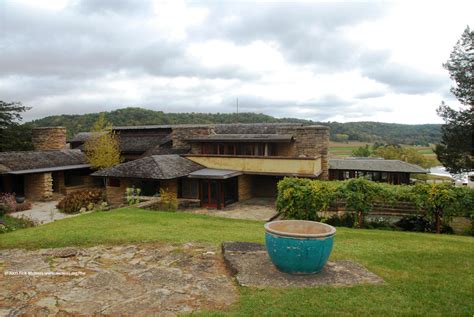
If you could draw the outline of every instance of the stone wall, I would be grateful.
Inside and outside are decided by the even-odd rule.
[[[53,179],[51,173],[37,173],[35,174],[29,174],[25,175],[25,197],[30,200],[51,200],[53,193]]]
[[[120,179],[120,186],[118,187],[112,187],[107,185],[106,188],[106,194],[108,203],[112,205],[120,205],[124,203],[125,203],[125,197],[126,189],[127,187],[131,187],[131,183],[130,180],[124,179]]]
[[[282,127],[277,127],[277,134],[289,134],[294,136],[295,156],[302,157],[321,157],[321,165],[322,173],[319,178],[322,179],[327,180],[329,175],[328,170],[328,158],[329,136],[329,128],[324,126],[309,126],[299,127],[286,126]]]
[[[35,150],[60,150],[66,148],[66,128],[62,127],[42,127],[40,128],[34,128],[32,131],[32,142]]]
[[[173,127],[171,135],[174,150],[175,149],[187,149],[191,147],[191,144],[186,141],[186,139],[194,137],[208,135],[213,133],[213,129],[211,125],[204,125],[202,126],[191,126],[187,127],[185,126],[177,127]]]
[[[252,176],[250,175],[241,175],[239,176],[238,177],[238,201],[246,200],[252,198],[253,186],[252,180]]]

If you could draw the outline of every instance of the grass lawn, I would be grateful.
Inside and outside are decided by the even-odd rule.
[[[474,312],[474,239],[470,237],[356,229],[338,228],[331,260],[350,259],[362,264],[385,280],[387,284],[349,287],[328,287],[297,289],[264,289],[240,288],[241,301],[226,312],[241,315],[386,315],[472,316]],[[0,248],[24,247],[29,248],[61,247],[74,245],[87,246],[102,244],[115,244],[154,241],[167,241],[173,243],[182,243],[192,241],[208,242],[217,246],[222,241],[235,240],[257,242],[263,242],[263,222],[235,220],[182,213],[154,212],[130,208],[108,212],[99,212],[66,219],[38,227],[25,229],[0,235]],[[222,312],[206,312],[202,314],[219,314]]]

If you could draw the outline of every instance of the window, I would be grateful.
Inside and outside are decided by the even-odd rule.
[[[73,170],[65,171],[64,174],[64,185],[67,187],[84,185],[85,181],[85,177],[91,173],[88,169],[80,169],[78,170]]]
[[[120,187],[121,183],[120,185],[120,179],[116,178],[109,178],[108,181],[107,185],[110,187]]]
[[[143,180],[139,185],[138,187],[137,185],[135,186],[141,189],[141,195],[146,196],[154,196],[154,195],[159,193],[160,188],[160,184],[159,181],[147,180]]]
[[[180,180],[180,198],[196,199],[199,198],[199,181],[196,179],[190,179],[184,178]]]

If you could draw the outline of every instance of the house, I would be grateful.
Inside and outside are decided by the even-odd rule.
[[[392,184],[410,184],[410,174],[427,174],[428,171],[416,165],[397,160],[387,160],[380,158],[356,157],[355,158],[337,159],[329,159],[329,180],[343,180],[362,176],[377,182],[384,182]]]
[[[18,196],[23,196],[31,200],[46,200],[51,199],[54,193],[66,194],[72,191],[95,186],[94,179],[90,176],[91,172],[89,166],[86,162],[84,154],[79,150],[71,150],[66,148],[66,130],[62,127],[50,127],[48,128],[34,128],[32,134],[32,139],[35,151],[9,152],[0,152],[0,192],[14,192]]]
[[[117,127],[113,130],[119,135],[121,152],[130,159],[139,158],[111,168],[93,173],[93,176],[107,178],[106,190],[113,201],[122,199],[127,187],[136,186],[142,188],[143,193],[150,195],[158,193],[160,188],[164,188],[174,193],[178,198],[199,200],[201,206],[218,209],[234,202],[255,197],[276,197],[276,183],[285,176],[291,176],[324,179],[328,179],[328,128],[324,126],[304,126],[300,124],[206,124],[204,125],[161,125],[126,127]]]

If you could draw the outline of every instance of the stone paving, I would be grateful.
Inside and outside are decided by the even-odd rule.
[[[205,209],[203,208],[191,210],[189,212],[200,214],[204,214],[212,216],[222,217],[236,219],[242,219],[263,221],[267,221],[276,215],[275,198],[252,198],[247,200],[234,203],[228,206],[221,210],[213,209]]]
[[[11,213],[8,215],[17,218],[26,218],[38,224],[43,224],[55,221],[61,219],[74,216],[76,215],[72,214],[65,214],[60,212],[56,207],[59,201],[49,201],[45,202],[33,202],[30,210],[23,211]]]
[[[256,243],[234,242],[226,242],[222,244],[222,251],[224,258],[229,270],[235,276],[238,283],[243,286],[262,288],[269,287],[281,288],[294,287],[315,287],[327,285],[332,286],[349,286],[359,284],[380,284],[385,282],[380,277],[369,271],[360,264],[350,261],[344,261],[328,262],[320,273],[309,275],[293,275],[281,272],[273,265],[267,253],[264,245]]]
[[[30,251],[16,249],[8,250],[0,250],[0,316],[47,316],[88,315],[173,316],[180,313],[187,313],[205,309],[220,310],[235,302],[239,298],[236,289],[227,273],[221,257],[213,246],[192,244],[183,245],[155,244],[130,245],[107,247],[46,249]],[[11,275],[18,272],[34,272],[29,275]],[[64,275],[46,276],[38,274],[52,274],[47,272]]]

